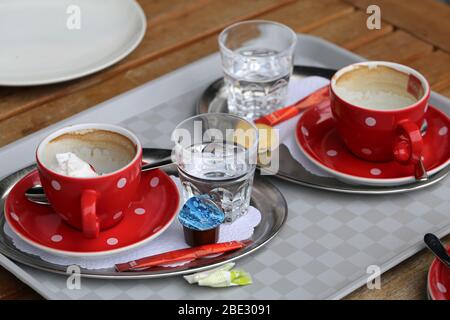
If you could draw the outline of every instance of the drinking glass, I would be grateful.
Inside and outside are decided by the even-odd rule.
[[[219,45],[221,54],[224,77],[228,95],[228,106],[229,112],[252,120],[274,111],[283,106],[287,93],[288,85],[293,66],[293,55],[297,37],[293,30],[286,26],[275,22],[260,20],[238,22],[223,30],[219,36]]]
[[[247,212],[249,206],[254,175],[257,159],[258,132],[253,123],[237,116],[221,113],[209,113],[195,116],[185,120],[178,125],[172,135],[172,139],[175,143],[174,154],[179,173],[185,200],[195,195],[208,194],[212,199],[225,213],[225,222],[232,222]]]

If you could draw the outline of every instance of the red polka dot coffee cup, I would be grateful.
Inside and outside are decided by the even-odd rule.
[[[142,148],[140,142],[134,134],[123,128],[108,124],[79,124],[60,129],[46,137],[39,145],[36,152],[36,156],[40,179],[47,197],[55,211],[69,224],[82,231],[87,238],[96,238],[101,230],[109,228],[120,222],[123,216],[122,212],[130,206],[133,197],[136,193],[140,182],[142,157]]]
[[[414,165],[416,178],[425,175],[421,160],[423,143],[420,129],[423,124],[425,114],[427,110],[430,91],[429,85],[425,77],[415,70],[406,66],[389,62],[374,61],[353,64],[341,69],[333,76],[330,86],[331,107],[338,134],[350,151],[357,156],[366,160],[375,162],[395,160],[406,165]]]

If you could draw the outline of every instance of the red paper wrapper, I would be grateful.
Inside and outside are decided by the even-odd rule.
[[[142,270],[157,266],[165,265],[177,262],[191,261],[199,258],[222,253],[239,249],[245,247],[248,243],[241,241],[231,241],[229,242],[218,243],[177,250],[135,260],[121,264],[116,264],[116,270],[120,272]]]
[[[312,106],[318,105],[322,103],[329,103],[329,87],[328,85],[314,92],[308,96],[291,105],[275,111],[256,120],[255,121],[256,124],[264,124],[272,127],[293,117],[299,114],[303,110]]]

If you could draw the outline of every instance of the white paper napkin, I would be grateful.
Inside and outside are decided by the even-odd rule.
[[[45,251],[35,247],[29,244],[16,235],[9,226],[5,224],[4,230],[7,235],[12,238],[13,243],[19,250],[29,254],[36,255],[48,262],[65,266],[74,265],[78,265],[83,268],[92,269],[98,269],[113,268],[115,264],[122,263],[157,254],[190,247],[184,241],[183,229],[177,218],[171,225],[157,238],[137,248],[128,250],[124,252],[119,253],[97,258],[62,257]],[[254,229],[261,221],[261,214],[257,208],[250,207],[247,214],[239,218],[231,224],[224,224],[220,226],[219,242],[224,242],[236,240],[244,240],[248,239],[252,236]],[[172,177],[176,184],[180,188],[179,179]],[[183,263],[175,265],[182,265]]]
[[[319,176],[330,177],[328,173],[318,167],[313,163],[303,154],[298,145],[295,136],[295,131],[297,123],[302,114],[300,114],[292,118],[275,126],[275,128],[279,130],[279,135],[280,143],[285,145],[290,152],[291,156],[303,166],[307,170],[311,173]],[[315,91],[329,84],[329,80],[325,78],[316,76],[312,76],[301,79],[292,79],[289,83],[286,105],[290,105],[311,94]]]

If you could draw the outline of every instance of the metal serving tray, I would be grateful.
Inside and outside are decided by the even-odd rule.
[[[213,258],[196,260],[190,263],[181,266],[169,268],[153,268],[149,271],[117,272],[113,269],[93,269],[95,270],[80,268],[81,276],[89,278],[116,279],[134,279],[157,278],[180,275],[188,273],[193,273],[239,259],[259,249],[275,237],[287,219],[287,205],[285,199],[278,189],[264,178],[257,175],[254,182],[251,200],[251,205],[257,208],[261,213],[261,221],[255,229],[251,239],[252,243],[244,248],[236,251],[218,256]],[[4,232],[4,225],[6,222],[3,209],[0,214],[0,252],[11,259],[34,268],[58,274],[66,274],[67,266],[58,265],[46,261],[37,256],[22,252],[15,247],[12,241]],[[14,184],[27,174],[37,168],[33,165],[16,172],[0,181],[0,208],[3,208],[5,200]],[[166,173],[177,176],[178,173],[174,164],[163,168]]]
[[[360,194],[392,194],[418,190],[432,185],[440,181],[448,175],[450,168],[448,166],[439,172],[429,177],[429,180],[416,182],[404,185],[380,187],[363,185],[349,184],[332,177],[322,177],[311,173],[292,157],[289,151],[284,145],[280,145],[279,154],[280,164],[279,169],[276,175],[278,178],[309,187],[325,190],[338,192]],[[223,78],[219,78],[209,85],[200,97],[197,103],[196,108],[197,113],[219,112],[224,113],[228,113],[227,98],[226,87]],[[301,79],[310,76],[319,76],[330,79],[336,71],[335,69],[305,66],[295,66],[292,75],[292,79]]]

